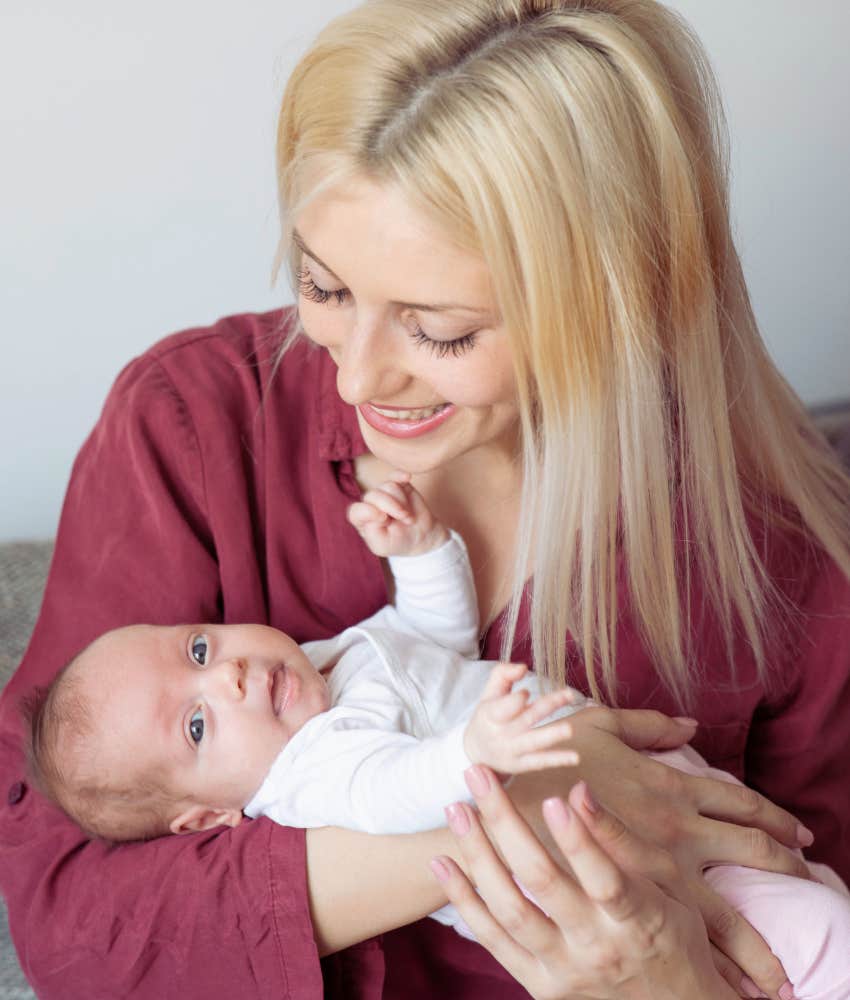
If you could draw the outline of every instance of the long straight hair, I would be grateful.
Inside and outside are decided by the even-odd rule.
[[[526,579],[533,573],[530,612],[532,648],[536,669],[563,681],[569,632],[583,653],[589,687],[596,697],[615,702],[618,591],[624,584],[633,616],[661,680],[684,708],[693,690],[691,574],[699,579],[724,635],[731,665],[736,641],[743,634],[766,681],[765,633],[783,599],[772,582],[762,539],[773,530],[802,535],[850,575],[850,482],[768,356],[759,335],[729,225],[727,135],[719,95],[706,55],[683,19],[653,0],[370,0],[330,23],[298,65],[283,96],[277,146],[283,233],[279,262],[292,255],[290,223],[310,197],[350,175],[396,185],[458,244],[484,256],[512,346],[521,412],[523,485],[513,590],[502,656],[510,656]]]

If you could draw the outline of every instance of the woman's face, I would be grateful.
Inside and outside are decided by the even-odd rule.
[[[304,330],[313,341],[327,348],[338,367],[337,386],[342,399],[356,407],[360,427],[370,452],[392,466],[415,473],[438,469],[471,452],[514,455],[518,417],[514,374],[508,340],[491,291],[489,272],[481,257],[460,249],[395,189],[360,179],[329,189],[310,203],[296,219],[295,240],[301,251],[299,308]]]

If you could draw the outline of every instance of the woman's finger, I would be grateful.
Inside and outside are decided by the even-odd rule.
[[[740,784],[708,777],[692,777],[689,783],[692,790],[692,800],[702,814],[716,819],[759,828],[781,843],[793,847],[807,847],[813,843],[813,836],[809,830],[787,811],[772,803],[754,790]]]
[[[560,933],[543,911],[518,888],[517,881],[536,896],[536,888],[540,883],[539,873],[546,871],[548,882],[562,875],[532,831],[512,808],[510,813],[517,824],[512,837],[500,836],[496,828],[488,823],[488,833],[484,832],[480,818],[472,808],[464,803],[456,803],[446,809],[448,823],[457,840],[465,866],[492,919],[519,945],[538,956],[549,950],[560,938]],[[493,777],[493,797],[505,794]],[[487,834],[498,844],[505,860],[500,859]],[[516,854],[523,863],[515,864]],[[479,920],[481,914],[472,914]]]
[[[489,769],[476,764],[464,773],[488,832],[516,879],[552,920],[545,929],[535,919],[526,927],[520,926],[514,935],[529,950],[540,956],[545,947],[566,947],[559,939],[564,935],[567,945],[593,939],[594,904],[568,873],[552,859],[560,852],[545,826],[535,833],[517,810],[504,789]],[[494,906],[490,895],[476,877],[476,882],[495,916],[504,923],[506,914]],[[525,909],[521,907],[514,913],[508,912],[507,920],[520,920]],[[556,941],[548,933],[556,924],[558,931]],[[550,845],[548,851],[540,837],[546,833]]]
[[[696,890],[696,902],[705,923],[711,942],[769,997],[784,1000],[793,995],[793,989],[781,964],[760,935],[727,901],[715,893],[705,883]]]
[[[449,857],[441,856],[432,860],[430,865],[432,873],[440,883],[450,902],[454,905],[477,939],[517,981],[527,981],[531,965],[537,960],[524,948],[495,920],[482,899],[457,865]]]
[[[594,714],[594,723],[617,736],[621,741],[634,750],[653,750],[674,749],[690,741],[698,727],[698,722],[692,719],[678,718],[671,718],[658,711],[643,709],[613,709],[594,707],[583,710]]]
[[[760,991],[756,993],[748,993],[745,984],[745,977],[740,968],[711,943],[711,952],[714,965],[726,981],[739,996],[747,997],[760,995]]]
[[[701,847],[701,854],[709,864],[736,864],[746,867],[790,875],[805,879],[813,879],[812,874],[802,858],[779,843],[759,827],[737,826],[732,823],[703,818],[698,827],[694,829],[695,846]]]

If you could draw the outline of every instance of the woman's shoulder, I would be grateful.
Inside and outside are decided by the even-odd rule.
[[[272,414],[277,421],[285,411],[289,420],[295,418],[302,428],[318,419],[320,423],[345,424],[350,421],[340,411],[346,408],[335,392],[335,368],[326,351],[317,348],[305,338],[297,336],[298,315],[294,306],[262,313],[247,313],[223,317],[211,325],[189,328],[162,338],[126,365],[115,380],[103,414],[110,420],[121,414],[124,420],[143,419],[160,409],[172,413],[172,421],[182,414],[203,429],[208,426],[219,427],[229,419],[236,423],[256,425],[257,417]]]
[[[287,372],[312,356],[309,345],[296,339],[287,353],[288,363],[279,364],[281,347],[294,333],[298,319],[294,306],[260,313],[243,313],[223,317],[211,324],[187,328],[164,337],[129,362],[119,376],[119,382],[144,380],[152,371],[160,369],[181,383],[192,384],[200,373],[225,373],[232,378],[241,374],[250,374],[251,380],[266,387],[279,369],[285,378]]]

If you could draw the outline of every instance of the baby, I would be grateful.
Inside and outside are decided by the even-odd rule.
[[[298,644],[280,631],[260,625],[130,626],[104,634],[77,656],[57,677],[32,719],[32,758],[38,784],[87,831],[116,841],[200,830],[261,815],[293,827],[341,826],[379,833],[413,832],[442,825],[444,804],[469,797],[462,773],[472,763],[483,763],[505,774],[576,763],[576,753],[564,747],[571,725],[562,716],[587,702],[569,689],[543,692],[541,680],[517,664],[479,662],[477,604],[471,569],[462,540],[436,520],[405,474],[399,474],[350,508],[349,519],[375,554],[388,557],[396,589],[394,604],[332,639]],[[850,997],[850,904],[831,870],[812,865],[826,885],[733,866],[710,868],[706,878],[759,930],[783,962],[799,997]],[[654,756],[691,773],[734,779],[712,769],[691,749]],[[447,906],[433,916],[465,932],[456,912]]]
[[[126,626],[100,636],[59,673],[32,718],[31,756],[39,785],[89,833],[118,841],[239,824],[246,812],[300,827],[339,825],[375,832],[406,832],[444,825],[444,804],[468,796],[462,771],[476,761],[507,774],[576,762],[575,752],[563,746],[572,731],[565,720],[539,724],[575,699],[569,688],[542,693],[542,682],[522,665],[477,661],[477,604],[470,566],[462,540],[436,521],[402,473],[351,508],[350,518],[376,554],[389,555],[397,592],[395,604],[332,639],[299,644],[282,632],[262,625]]]

